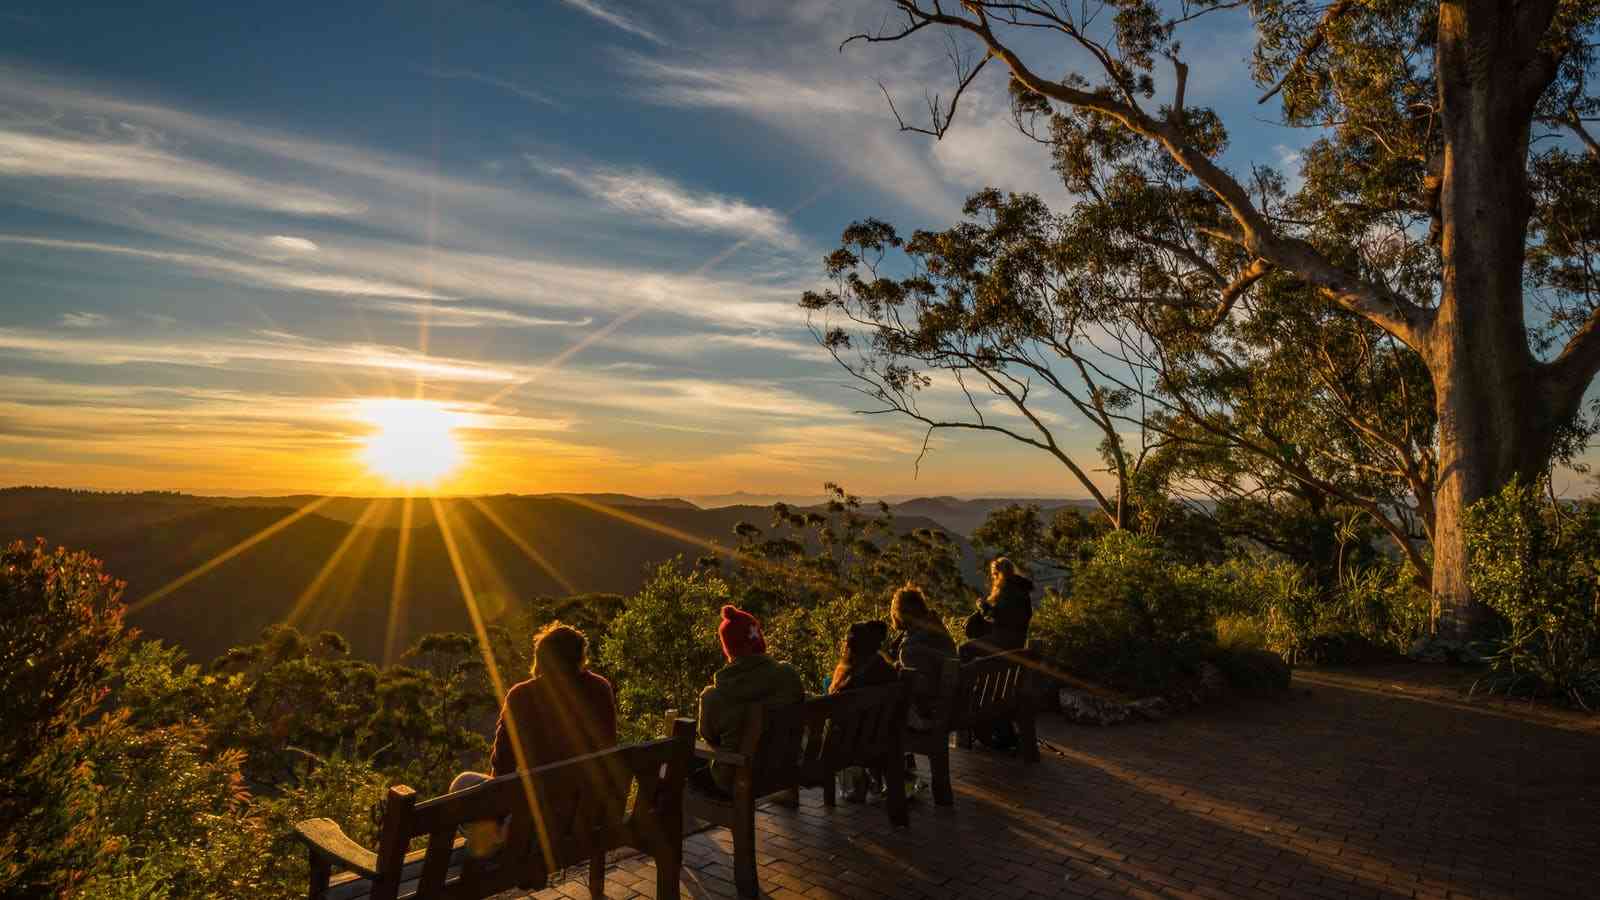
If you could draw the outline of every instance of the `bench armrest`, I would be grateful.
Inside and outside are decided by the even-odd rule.
[[[749,765],[749,758],[744,754],[718,749],[702,742],[697,744],[694,751],[697,758],[725,764],[737,767],[744,767]]]
[[[355,873],[365,878],[374,879],[378,877],[376,854],[351,840],[333,820],[325,818],[316,818],[299,822],[294,827],[299,839],[306,844],[312,853],[324,861]]]

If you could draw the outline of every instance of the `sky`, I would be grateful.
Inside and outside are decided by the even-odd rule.
[[[924,435],[913,421],[858,413],[866,405],[812,337],[797,299],[823,282],[821,260],[850,221],[873,215],[909,230],[953,224],[966,194],[989,185],[1068,203],[1043,148],[1015,131],[997,65],[978,81],[944,140],[897,132],[883,90],[908,112],[949,81],[941,40],[838,49],[844,36],[881,24],[886,5],[842,2],[623,3],[619,0],[281,5],[214,3],[0,5],[0,483],[209,492],[392,492],[366,465],[385,398],[422,398],[450,415],[462,462],[434,488],[451,492],[620,491],[654,496],[750,492],[814,494],[829,480],[862,494],[1083,495],[1057,461],[996,435],[937,436],[918,466]],[[1291,166],[1307,136],[1266,123],[1243,69],[1251,45],[1248,18],[1235,10],[1189,32],[1190,103],[1218,106],[1234,131],[1230,161]],[[1089,463],[1096,438],[1062,414],[1059,434]]]

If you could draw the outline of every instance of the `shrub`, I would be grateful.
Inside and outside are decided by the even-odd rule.
[[[16,772],[31,751],[66,728],[96,703],[103,680],[126,637],[122,629],[121,584],[103,573],[100,562],[84,553],[48,549],[43,539],[31,545],[18,541],[0,551],[0,664],[0,760],[0,779]],[[0,799],[0,814],[5,812],[5,799]],[[8,795],[0,781],[0,798]]]
[[[1032,631],[1055,661],[1070,673],[1136,693],[1166,688],[1178,673],[1190,670],[1216,638],[1205,595],[1190,589],[1179,577],[1179,568],[1148,540],[1126,532],[1114,532],[1096,540],[1087,560],[1079,566],[1070,598],[1051,592],[1036,611]]]
[[[1181,576],[1190,589],[1206,596],[1208,605],[1217,615],[1218,642],[1224,646],[1268,649],[1292,663],[1332,664],[1390,657],[1406,651],[1428,625],[1429,598],[1415,587],[1409,567],[1386,560],[1346,574],[1335,588],[1319,589],[1303,567],[1279,558],[1240,556],[1216,565],[1189,567]]]
[[[1206,658],[1220,669],[1233,690],[1247,696],[1265,696],[1282,693],[1290,687],[1291,669],[1280,655],[1266,650],[1219,647]]]
[[[1600,557],[1600,505],[1591,503],[1566,510],[1544,502],[1544,484],[1514,481],[1495,496],[1485,498],[1468,509],[1465,522],[1469,560],[1469,583],[1475,598],[1497,613],[1504,624],[1500,647],[1490,660],[1500,686],[1508,690],[1560,695],[1586,708],[1600,700],[1600,597],[1595,560]]]
[[[680,560],[662,564],[612,624],[600,651],[598,668],[611,678],[616,691],[622,742],[660,735],[665,711],[676,708],[683,715],[694,716],[699,693],[723,662],[717,634],[721,605],[733,602],[728,584],[716,575],[705,571],[686,571]]]
[[[839,656],[839,648],[852,623],[874,619],[887,620],[888,604],[882,597],[857,593],[820,603],[813,607],[794,607],[778,612],[764,624],[769,653],[796,666],[802,674],[809,692],[822,693],[825,679],[830,676]]]

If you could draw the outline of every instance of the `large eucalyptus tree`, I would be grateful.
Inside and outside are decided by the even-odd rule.
[[[1119,154],[1127,159],[1127,177],[1166,187],[1161,213],[1115,224],[1157,247],[1168,278],[1211,305],[1211,321],[1222,322],[1247,293],[1287,282],[1362,317],[1416,352],[1429,376],[1435,410],[1432,587],[1445,635],[1464,635],[1483,615],[1468,590],[1461,512],[1514,477],[1540,474],[1577,432],[1584,395],[1600,366],[1600,304],[1595,303],[1600,149],[1588,126],[1600,108],[1586,81],[1594,74],[1598,0],[1333,0],[1232,0],[1099,2],[892,0],[898,14],[885,28],[850,40],[892,43],[941,32],[967,42],[976,52],[963,56],[949,103],[933,102],[931,122],[900,126],[941,137],[951,125],[958,101],[992,61],[1007,72],[1021,117],[1047,120],[1068,154]],[[1188,65],[1178,37],[1200,17],[1247,12],[1255,23],[1255,53],[1241,66],[1287,123],[1319,131],[1303,158],[1304,186],[1289,192],[1266,166],[1233,171],[1221,162],[1227,136],[1217,113],[1185,104]],[[1157,98],[1157,78],[1170,86]]]

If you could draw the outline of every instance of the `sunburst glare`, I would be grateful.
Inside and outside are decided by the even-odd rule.
[[[426,400],[395,398],[369,398],[357,402],[354,418],[374,428],[362,445],[361,460],[370,472],[392,483],[415,487],[432,487],[458,470],[467,457],[456,431],[470,422],[468,415],[441,403]]]

